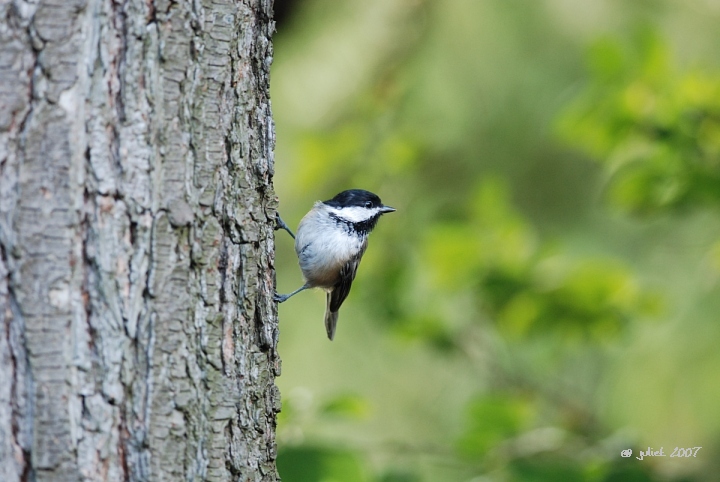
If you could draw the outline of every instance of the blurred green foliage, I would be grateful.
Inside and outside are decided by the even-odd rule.
[[[333,449],[325,447],[300,446],[302,447],[293,447],[281,450],[278,460],[278,470],[282,475],[282,479],[287,482],[365,482],[369,480],[358,457],[352,451]]]
[[[649,2],[482,1],[307,0],[277,35],[272,97],[277,127],[276,184],[284,220],[296,223],[313,202],[354,186],[372,190],[399,210],[379,223],[342,313],[335,342],[327,343],[322,326],[323,295],[300,295],[280,308],[283,406],[278,429],[280,474],[286,481],[648,481],[713,480],[720,458],[720,383],[718,310],[720,267],[720,224],[716,218],[720,187],[720,78],[713,73],[720,12],[698,0]],[[698,459],[639,459],[619,457],[622,449],[644,450],[649,446],[703,446]],[[290,241],[277,237],[278,290],[295,289],[299,276]],[[615,206],[642,217],[620,217],[601,201],[604,192]]]
[[[624,44],[609,37],[596,42],[590,52],[591,84],[560,121],[560,130],[568,141],[601,160],[607,166],[610,177],[609,197],[620,206],[636,212],[649,213],[665,209],[694,208],[700,205],[717,205],[720,201],[720,74],[710,74],[701,70],[678,72],[674,66],[667,47],[655,30],[646,28],[637,30],[635,41]]]
[[[458,447],[462,455],[473,458],[483,456],[500,443],[523,432],[530,425],[529,420],[533,409],[527,401],[518,399],[510,399],[496,395],[475,400],[470,403],[468,409],[468,425],[458,442]]]
[[[499,180],[484,179],[472,197],[468,217],[453,223],[438,223],[430,226],[420,247],[420,254],[431,277],[422,303],[413,302],[413,311],[419,314],[432,312],[438,295],[464,292],[475,294],[483,312],[498,325],[499,330],[506,336],[519,337],[535,334],[547,334],[556,331],[596,340],[617,335],[630,319],[657,313],[659,302],[656,297],[641,290],[627,269],[618,261],[589,259],[574,260],[564,259],[558,249],[540,246],[536,233],[509,204],[507,189]],[[421,325],[409,320],[410,328]],[[434,333],[423,333],[428,338]]]

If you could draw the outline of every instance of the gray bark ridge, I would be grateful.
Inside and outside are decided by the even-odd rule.
[[[274,225],[276,201],[272,186],[274,135],[268,89],[272,49],[272,0],[38,0],[17,0],[0,4],[0,206],[0,481],[79,481],[211,480],[276,481],[275,423],[280,401],[274,379],[280,372],[276,305],[272,300],[274,281]]]

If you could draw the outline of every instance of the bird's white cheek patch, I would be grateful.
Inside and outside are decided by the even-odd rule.
[[[364,207],[352,206],[339,209],[333,209],[333,212],[338,216],[346,220],[354,223],[366,221],[372,218],[379,212],[379,208],[368,209]]]

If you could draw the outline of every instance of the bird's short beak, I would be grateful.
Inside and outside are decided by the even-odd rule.
[[[388,206],[382,206],[380,210],[381,213],[388,213],[396,211],[396,209],[392,207]]]

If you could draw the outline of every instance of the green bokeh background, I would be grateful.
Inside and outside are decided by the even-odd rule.
[[[284,481],[677,481],[716,480],[720,467],[720,242],[720,0],[309,0],[277,3],[285,11],[276,33],[271,91],[277,134],[275,183],[284,220],[294,228],[313,202],[353,187],[371,190],[399,211],[384,217],[376,228],[349,297],[342,309],[335,341],[327,341],[323,327],[324,293],[305,291],[280,307],[282,375],[277,381],[284,401],[278,429],[280,475]],[[287,293],[303,283],[290,237],[277,232],[278,291]],[[669,457],[675,448],[703,447],[692,457]],[[636,459],[647,447],[662,448],[666,456]],[[634,450],[630,459],[619,456],[627,448]]]

